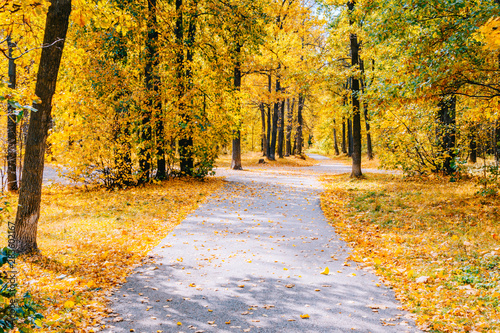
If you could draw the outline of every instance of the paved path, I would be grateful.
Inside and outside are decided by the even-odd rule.
[[[382,285],[378,288],[379,279],[373,274],[356,268],[356,263],[351,262],[344,264],[351,249],[336,234],[323,215],[319,205],[321,187],[313,173],[325,169],[319,166],[289,171],[269,170],[225,171],[227,184],[222,192],[212,198],[176,228],[152,253],[156,262],[139,268],[128,278],[128,282],[112,296],[112,317],[106,332],[187,332],[351,332],[416,332],[413,321],[406,318],[407,314],[399,309],[392,291]],[[329,275],[319,274],[327,265],[331,271]],[[307,313],[309,319],[300,318]],[[384,322],[395,326],[383,326]]]

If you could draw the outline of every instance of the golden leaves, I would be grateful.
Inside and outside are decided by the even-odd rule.
[[[497,321],[500,317],[495,305],[495,295],[499,294],[500,273],[498,269],[499,253],[500,248],[491,235],[499,233],[499,227],[492,212],[499,204],[499,198],[481,199],[474,196],[476,189],[473,182],[467,181],[452,183],[435,180],[401,180],[397,177],[389,175],[369,175],[367,179],[353,183],[339,176],[325,178],[327,191],[322,197],[322,209],[345,241],[356,245],[351,258],[361,263],[364,270],[376,272],[384,283],[394,289],[398,298],[408,310],[418,309],[417,323],[421,328],[442,331],[494,331],[499,329]]]
[[[215,179],[208,179],[203,182],[174,180],[160,184],[120,191],[102,191],[98,189],[85,191],[74,188],[56,186],[44,189],[42,204],[43,220],[39,227],[39,245],[42,251],[43,256],[19,258],[18,263],[20,285],[29,288],[36,300],[45,306],[42,332],[84,332],[92,329],[96,332],[100,330],[104,319],[110,312],[106,311],[107,298],[114,287],[125,282],[133,267],[140,264],[150,250],[190,212],[201,202],[222,185],[222,181]]]

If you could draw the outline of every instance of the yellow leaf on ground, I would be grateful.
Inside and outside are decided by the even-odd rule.
[[[329,268],[328,267],[324,267],[326,268],[319,274],[328,275],[329,275]]]

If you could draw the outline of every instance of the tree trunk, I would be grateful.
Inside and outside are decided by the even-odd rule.
[[[287,118],[286,137],[286,141],[285,156],[289,156],[292,154],[291,145],[291,140],[293,125],[293,111],[295,100],[294,98],[290,103],[290,99],[288,97],[287,102]]]
[[[303,152],[302,153],[303,143],[303,135],[302,131],[303,125],[303,118],[302,114],[305,102],[305,98],[303,94],[299,92],[298,102],[297,119],[296,140],[296,155],[298,155],[302,156]]]
[[[370,122],[368,111],[368,103],[364,103],[364,114],[366,131],[367,147],[367,156],[368,160],[373,160],[372,137],[371,139],[370,127],[369,120]]]
[[[26,253],[38,251],[37,242],[37,228],[40,212],[41,194],[46,143],[47,136],[51,120],[52,99],[56,88],[56,83],[68,27],[69,18],[71,11],[71,0],[52,0],[48,10],[44,34],[43,45],[53,45],[42,49],[35,90],[35,94],[39,97],[41,103],[34,103],[34,107],[38,112],[31,112],[24,159],[24,166],[14,230],[14,250],[18,253]]]
[[[159,35],[156,29],[157,23],[157,17],[156,0],[148,0],[148,9],[146,51],[145,81],[148,94],[147,109],[143,113],[142,129],[141,138],[142,144],[139,161],[141,172],[141,181],[144,182],[149,180],[151,173],[151,162],[152,128],[151,119],[153,112],[156,114],[156,137],[157,141],[156,146],[157,172],[156,177],[163,180],[166,176],[166,169],[163,142],[163,126],[161,114],[162,107],[159,89],[160,81],[158,74],[159,65],[158,42]]]
[[[352,170],[351,177],[357,178],[362,176],[361,165],[361,126],[360,103],[359,98],[360,86],[359,79],[353,76],[351,79],[352,103],[353,110],[352,125],[353,148],[352,153]],[[359,64],[359,44],[356,34],[350,34],[351,64],[352,68]],[[349,12],[354,9],[355,1],[348,3]],[[350,26],[354,23],[350,20]]]
[[[182,120],[180,132],[179,147],[180,170],[183,175],[192,175],[194,170],[193,148],[193,140],[190,127],[191,123],[191,118],[186,106],[185,96],[190,80],[191,72],[188,67],[186,70],[186,64],[190,65],[190,57],[192,60],[192,53],[189,49],[192,45],[193,41],[189,39],[192,34],[194,39],[195,26],[192,18],[188,28],[188,34],[187,38],[189,46],[184,44],[184,29],[183,12],[184,8],[183,0],[175,0],[177,17],[175,23],[174,33],[177,45],[176,58],[177,96],[178,100],[177,102],[180,116]],[[183,54],[186,49],[188,50],[186,58]]]
[[[337,139],[336,124],[334,119],[333,123],[334,127],[333,126],[333,131],[334,145],[335,155],[340,155]]]
[[[347,121],[347,127],[348,145],[348,156],[351,157],[352,157],[353,151],[353,144],[352,125],[352,121],[353,120],[349,119]]]
[[[156,153],[157,169],[156,178],[161,180],[166,178],[166,164],[165,153],[164,130],[163,116],[160,89],[161,80],[159,76],[159,69],[160,63],[158,47],[159,43],[159,34],[157,30],[157,0],[148,0],[148,7],[149,17],[147,23],[148,37],[146,43],[146,58],[147,60],[145,72],[146,83],[146,87],[149,93],[153,93],[151,97],[150,104],[156,114]]]
[[[470,163],[474,163],[473,164],[477,163],[477,149],[476,132],[477,128],[475,125],[471,130],[471,132],[469,136],[470,141],[469,146],[470,151],[469,158]]]
[[[438,106],[439,107],[438,116],[438,140],[441,152],[444,158],[441,170],[446,174],[451,174],[455,171],[455,167],[453,163],[455,156],[456,158],[455,145],[456,122],[455,118],[456,110],[456,95],[444,95],[441,100]]]
[[[495,138],[494,142],[495,160],[498,166],[499,163],[500,165],[500,122],[498,119],[495,123]]]
[[[347,154],[347,150],[346,135],[346,127],[345,120],[343,117],[342,126],[342,152],[343,154]]]
[[[278,101],[274,103],[274,110],[272,120],[272,129],[271,138],[270,149],[270,153],[268,157],[269,160],[275,160],[276,149],[277,141],[279,119],[280,107],[280,102]],[[275,91],[278,92],[281,90],[280,81],[279,75],[276,80],[276,84]]]
[[[266,116],[265,107],[263,103],[261,103],[263,102],[259,103],[259,108],[261,112],[262,129],[261,140],[262,150],[263,156],[267,156],[268,146],[267,138],[266,133]]]
[[[241,157],[241,143],[239,125],[238,123],[238,130],[234,131],[233,130],[232,151],[232,156],[231,169],[236,170],[242,170]],[[238,114],[240,109],[239,104],[239,94],[241,87],[241,77],[242,79],[240,58],[241,46],[237,44],[235,52],[236,62],[234,68],[234,89],[237,95],[238,101]]]
[[[17,175],[17,127],[15,110],[12,105],[8,104],[7,107],[7,144],[7,189],[10,193],[18,190]],[[8,67],[9,83],[9,89],[16,90],[16,78],[17,80],[16,65],[14,59],[9,59]],[[8,52],[9,57],[12,58],[13,56],[12,52],[15,45],[11,40],[10,34],[7,38]]]
[[[284,111],[285,107],[285,102],[283,99],[279,104],[279,123],[278,144],[278,154],[279,158],[283,158],[284,154],[284,139],[285,121],[284,123],[285,113]]]
[[[271,151],[271,141],[270,143],[271,137],[271,130],[272,126],[271,119],[272,118],[271,113],[271,105],[267,103],[267,152],[266,156],[270,159]],[[268,92],[271,93],[272,89],[272,78],[271,74],[268,74]]]

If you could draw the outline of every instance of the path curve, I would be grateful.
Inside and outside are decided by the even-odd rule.
[[[324,170],[320,167],[297,168],[285,171],[276,170],[221,171],[226,177],[227,183],[224,189],[190,215],[152,251],[156,262],[138,268],[125,285],[111,297],[113,313],[108,321],[106,332],[228,332],[416,332],[415,324],[399,306],[392,291],[381,284],[378,277],[357,267],[356,263],[345,261],[351,250],[338,236],[325,218],[320,208],[319,194],[323,191],[314,173]],[[327,265],[330,271],[329,275],[319,274]],[[308,320],[299,316],[308,314]]]

